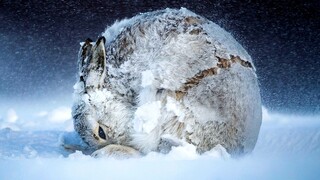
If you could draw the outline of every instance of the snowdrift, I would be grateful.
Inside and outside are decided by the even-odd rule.
[[[60,137],[64,134],[69,134],[74,141],[78,141],[76,135],[71,132],[66,132],[67,127],[61,123],[60,131],[56,130],[34,131],[29,126],[29,131],[23,131],[24,127],[20,126],[21,131],[15,131],[8,129],[0,129],[0,179],[83,179],[94,178],[117,179],[258,179],[318,179],[320,176],[318,169],[320,166],[320,129],[319,116],[296,116],[273,113],[268,113],[264,108],[264,118],[261,130],[255,150],[250,155],[237,159],[230,158],[226,152],[221,148],[217,148],[209,153],[200,156],[196,152],[194,147],[189,146],[176,148],[166,155],[159,153],[151,153],[142,158],[138,158],[121,160],[110,158],[103,158],[97,159],[79,152],[69,152],[61,147]]]

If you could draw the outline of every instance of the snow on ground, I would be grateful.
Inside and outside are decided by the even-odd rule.
[[[73,124],[71,114],[71,107],[63,106],[59,106],[55,108],[49,108],[49,110],[44,110],[44,108],[38,110],[40,108],[23,110],[20,106],[18,111],[12,108],[5,111],[0,111],[0,129],[9,128],[16,131],[33,131],[54,130],[73,131]]]
[[[13,109],[9,109],[6,114],[0,114],[0,179],[93,179],[97,178],[110,179],[320,179],[319,169],[320,165],[320,116],[299,116],[270,113],[267,109],[263,108],[263,122],[257,144],[254,152],[244,157],[236,159],[230,158],[223,148],[219,146],[207,153],[201,156],[195,153],[195,148],[191,145],[174,148],[169,154],[165,155],[153,152],[141,158],[119,160],[111,158],[104,158],[96,159],[78,152],[69,152],[60,147],[60,139],[63,134],[75,141],[79,141],[78,136],[72,132],[72,121],[70,115],[70,109],[65,107],[60,107],[47,111],[43,111],[35,114],[35,120],[31,121],[24,118]]]

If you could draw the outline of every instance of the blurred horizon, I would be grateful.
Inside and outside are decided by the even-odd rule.
[[[223,1],[202,1],[198,0],[191,2],[185,0],[156,2],[152,3],[141,0],[134,1],[126,0],[120,2],[108,1],[66,1],[52,2],[48,0],[37,2],[20,0],[16,1],[0,0],[0,39],[3,43],[2,50],[0,54],[0,73],[0,113],[4,113],[9,109],[31,109],[48,107],[71,106],[72,102],[73,85],[76,80],[76,64],[79,47],[79,43],[89,37],[94,40],[104,31],[106,27],[112,25],[114,21],[126,18],[130,18],[139,13],[167,8],[177,8],[184,7],[215,22],[232,34],[235,38],[251,55],[257,70],[260,85],[263,104],[269,111],[296,114],[320,114],[320,35],[319,31],[320,13],[320,1],[297,2],[280,0],[275,2],[269,1],[248,2],[227,0]]]

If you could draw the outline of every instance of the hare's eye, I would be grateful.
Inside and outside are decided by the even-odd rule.
[[[101,127],[99,125],[98,133],[99,137],[105,140],[106,140],[106,137],[105,133]]]

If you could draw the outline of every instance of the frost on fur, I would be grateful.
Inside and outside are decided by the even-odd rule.
[[[199,154],[208,152],[218,145],[223,147],[233,156],[245,154],[252,151],[257,139],[261,123],[261,104],[258,84],[254,66],[250,56],[235,40],[230,34],[216,24],[183,8],[179,10],[169,9],[141,14],[129,19],[117,22],[108,28],[96,42],[89,40],[82,44],[79,54],[79,67],[78,80],[75,85],[73,115],[75,129],[83,140],[94,150],[98,150],[93,155],[110,154],[122,154],[122,152],[133,152],[138,151],[143,154],[152,151],[167,153],[172,147],[187,144],[195,146]]]

